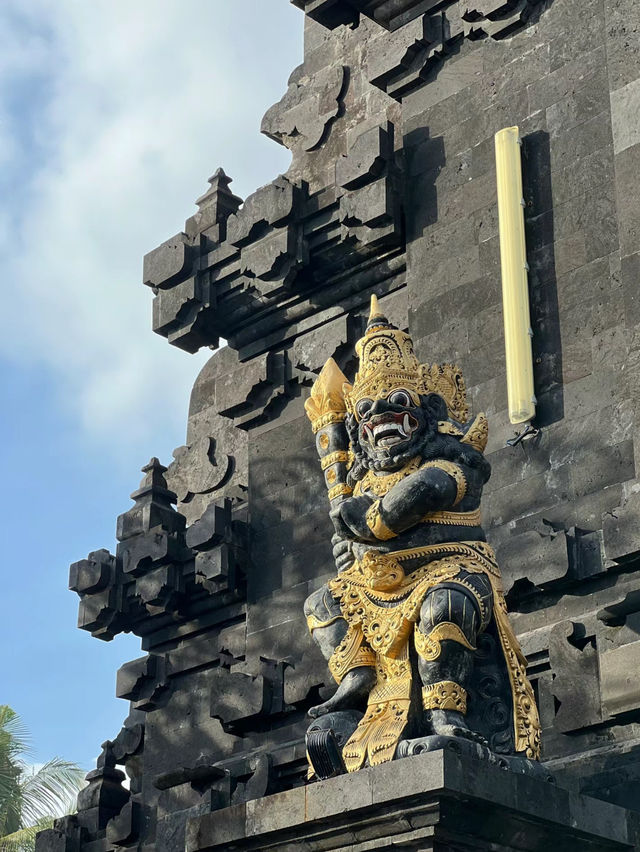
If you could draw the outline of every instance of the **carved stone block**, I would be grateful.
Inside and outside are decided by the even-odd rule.
[[[259,232],[269,226],[281,226],[292,213],[294,205],[294,186],[284,177],[280,177],[275,181],[261,188],[247,198],[239,211],[227,219],[227,240],[235,246],[241,247],[251,242]]]
[[[640,665],[640,641],[626,644],[601,653],[600,662],[602,701],[605,712],[609,715],[616,716],[624,713],[638,710],[640,706],[640,680],[638,676]]]
[[[388,123],[385,127],[381,126],[375,127],[359,135],[349,149],[347,155],[340,158],[336,164],[336,183],[345,189],[352,190],[364,185],[379,177],[393,156],[393,147],[394,129],[392,124]]]
[[[192,248],[188,245],[186,235],[182,233],[171,238],[152,251],[145,255],[143,265],[143,284],[154,287],[168,287],[177,282],[189,268],[195,256]]]
[[[104,589],[114,582],[115,572],[115,557],[106,550],[102,549],[89,554],[87,559],[74,563],[70,566],[69,589],[80,594],[93,594]]]
[[[126,803],[118,815],[114,817],[108,822],[106,832],[107,840],[112,844],[116,846],[131,846],[137,838],[139,833],[140,817],[140,806],[138,802],[132,800]]]
[[[214,676],[211,700],[211,715],[219,719],[224,726],[233,728],[237,723],[246,721],[263,713],[268,713],[271,693],[269,682],[261,675],[253,675],[240,671],[231,671],[221,668],[214,671]]]
[[[119,669],[117,674],[116,693],[117,697],[133,701],[139,701],[143,698],[151,695],[160,686],[166,682],[166,667],[164,658],[156,654],[151,654],[125,664]]]
[[[304,66],[300,66],[291,75],[287,92],[279,103],[270,108],[263,118],[261,132],[292,150],[301,146],[304,151],[310,151],[320,144],[333,119],[337,116],[339,109],[339,101],[345,79],[345,69],[341,66],[327,66],[310,75],[305,72]]]
[[[552,668],[556,674],[552,687],[553,693],[559,704],[554,724],[555,728],[564,733],[574,731],[597,724],[603,720],[600,686],[599,660],[594,638],[585,636],[583,626],[569,622],[562,622],[552,629],[550,638],[549,655]]]
[[[357,13],[351,4],[346,0],[290,0],[294,5],[303,10],[311,18],[329,29],[333,29],[344,24],[353,24],[357,17]]]
[[[640,552],[640,538],[638,531],[640,524],[640,493],[632,492],[624,503],[612,512],[604,515],[603,522],[604,547],[607,558],[619,562],[632,558]]]

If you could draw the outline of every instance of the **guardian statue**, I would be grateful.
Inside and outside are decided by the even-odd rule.
[[[391,324],[380,311],[374,295],[365,335],[355,345],[360,367],[351,385],[331,358],[325,365],[306,403],[328,489],[337,575],[308,598],[304,607],[309,627],[338,686],[332,698],[309,711],[315,720],[307,740],[312,770],[328,778],[327,760],[350,772],[452,742],[530,761],[539,757],[540,729],[533,690],[526,674],[526,663],[508,618],[498,565],[481,525],[480,500],[491,469],[483,454],[488,438],[487,418],[481,413],[469,420],[464,379],[457,366],[419,364],[409,335]],[[313,732],[323,733],[321,751]]]

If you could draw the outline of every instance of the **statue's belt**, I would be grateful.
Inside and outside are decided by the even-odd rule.
[[[485,541],[447,542],[386,552],[376,549],[368,550],[348,568],[331,581],[330,586],[335,588],[343,578],[351,585],[374,593],[381,602],[387,603],[405,598],[419,583],[430,577],[437,567],[430,564],[436,562],[439,571],[455,562],[456,568],[465,569],[473,573],[480,572],[490,574],[499,585],[500,574],[493,549]]]

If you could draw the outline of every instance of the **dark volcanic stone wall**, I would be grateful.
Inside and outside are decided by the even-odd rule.
[[[542,719],[544,758],[562,775],[581,776],[581,789],[632,806],[638,802],[638,746],[636,673],[640,660],[639,619],[633,599],[640,582],[634,560],[640,545],[638,480],[638,408],[637,267],[640,238],[637,201],[640,134],[636,110],[640,93],[640,13],[637,4],[594,0],[577,3],[556,0],[527,29],[507,40],[465,41],[430,83],[403,99],[403,124],[409,208],[421,212],[407,220],[407,269],[409,326],[423,360],[454,360],[463,368],[475,407],[491,415],[488,454],[494,473],[485,491],[483,521],[499,557],[509,602],[537,688]],[[517,123],[523,140],[527,240],[540,438],[515,447],[504,446],[515,430],[508,422],[502,324],[493,135],[499,128]]]
[[[640,325],[640,7],[635,0],[443,0],[294,0],[307,14],[304,64],[293,72],[287,92],[263,119],[263,132],[292,150],[291,170],[241,203],[220,169],[183,230],[145,258],[145,283],[154,289],[154,329],[188,352],[226,339],[195,381],[186,440],[167,468],[152,458],[130,509],[118,519],[117,552],[98,551],[71,567],[71,587],[81,596],[79,626],[106,640],[124,630],[140,635],[144,655],[118,672],[117,694],[132,703],[123,730],[110,741],[79,802],[79,812],[39,837],[38,852],[106,852],[121,848],[167,851],[183,848],[188,819],[304,784],[306,709],[331,690],[327,667],[306,632],[302,601],[333,572],[326,492],[303,402],[325,359],[332,355],[349,376],[371,292],[396,324],[410,329],[422,361],[455,361],[463,368],[473,409],[490,415],[489,459],[494,471],[483,504],[484,523],[502,566],[505,590],[539,701],[543,727],[543,758],[566,785],[631,808],[640,800],[640,487],[635,473],[639,445]],[[539,437],[512,447],[507,411],[493,143],[496,130],[518,123],[522,142]],[[125,791],[120,767],[132,781]]]

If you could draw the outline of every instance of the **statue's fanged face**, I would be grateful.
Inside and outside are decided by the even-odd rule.
[[[412,447],[421,441],[426,425],[426,418],[420,403],[410,391],[402,389],[395,389],[384,399],[373,400],[366,398],[359,400],[356,407],[356,415],[358,422],[358,440],[363,451],[372,461],[376,461],[381,468],[392,467],[400,456],[405,457]]]

